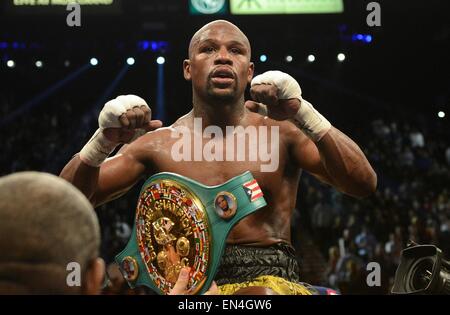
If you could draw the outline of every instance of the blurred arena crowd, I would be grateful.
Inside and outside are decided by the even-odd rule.
[[[432,244],[440,248],[446,255],[450,254],[450,152],[448,128],[441,124],[417,125],[392,119],[386,120],[372,120],[371,125],[361,126],[359,142],[377,172],[379,182],[376,194],[368,199],[356,200],[343,195],[332,189],[319,185],[310,178],[304,178],[303,183],[306,194],[298,198],[304,198],[304,215],[309,217],[308,224],[315,241],[328,261],[326,270],[322,280],[326,285],[340,289],[342,293],[389,293],[393,283],[395,272],[400,260],[401,252],[410,241],[420,244]],[[369,289],[366,282],[366,266],[368,262],[377,262],[381,265],[382,287]]]

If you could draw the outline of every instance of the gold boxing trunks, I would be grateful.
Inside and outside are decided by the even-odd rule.
[[[282,278],[275,276],[267,275],[265,276],[259,276],[252,281],[248,281],[240,283],[226,284],[218,287],[221,295],[231,295],[240,289],[252,286],[260,286],[272,289],[275,292],[281,295],[312,295],[311,291],[304,285],[292,282]]]
[[[227,245],[223,256],[221,260],[221,264],[215,278],[221,294],[227,295],[234,294],[237,290],[251,286],[260,286],[269,288],[281,295],[310,295],[315,294],[315,289],[311,286],[305,283],[299,282],[299,268],[294,249],[288,243],[277,243],[270,246],[260,247],[256,247],[240,245]]]

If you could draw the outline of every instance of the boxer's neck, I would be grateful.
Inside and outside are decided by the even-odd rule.
[[[206,103],[198,99],[194,100],[193,109],[192,113],[194,118],[202,118],[202,127],[205,128],[212,125],[217,126],[224,128],[227,126],[236,126],[241,125],[242,121],[246,114],[244,103],[244,99],[240,99],[239,101],[231,103],[214,104]]]

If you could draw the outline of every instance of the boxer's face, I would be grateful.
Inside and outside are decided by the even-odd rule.
[[[186,79],[192,81],[193,88],[196,95],[206,100],[217,101],[230,102],[238,100],[243,97],[247,85],[252,80],[254,65],[250,61],[251,53],[248,41],[241,31],[231,24],[221,23],[216,23],[207,27],[194,36],[190,48],[190,59],[184,61],[184,74]]]
[[[224,211],[227,211],[229,207],[228,208],[228,204],[224,197],[221,197],[221,195],[218,199],[218,204],[220,208]]]

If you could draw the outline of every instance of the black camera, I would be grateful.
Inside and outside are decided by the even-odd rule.
[[[450,261],[444,259],[442,251],[434,245],[419,245],[412,243],[409,247],[403,250],[400,262],[395,274],[394,285],[392,289],[392,294],[441,294],[450,295]]]

